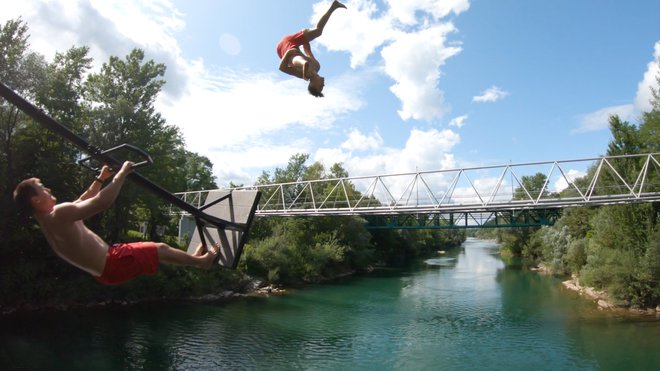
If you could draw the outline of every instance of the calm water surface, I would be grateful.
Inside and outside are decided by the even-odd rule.
[[[120,370],[125,369],[242,369],[417,370],[658,370],[660,363],[660,321],[654,317],[628,316],[597,310],[594,304],[562,289],[558,279],[505,266],[497,255],[497,245],[491,242],[469,239],[461,250],[437,256],[408,269],[387,271],[334,284],[308,288],[283,297],[241,299],[230,303],[204,304],[156,304],[119,309],[104,309],[34,315],[0,320],[0,369]]]

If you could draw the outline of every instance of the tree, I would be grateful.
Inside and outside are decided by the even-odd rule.
[[[2,99],[0,103],[0,179],[4,180],[0,184],[0,239],[6,241],[5,231],[9,230],[9,218],[11,207],[11,192],[14,180],[14,151],[15,147],[13,141],[15,132],[22,118],[16,108]],[[20,19],[7,21],[4,26],[0,26],[0,81],[12,87],[18,87],[17,82],[20,70],[27,53],[27,27]]]
[[[0,105],[0,246],[4,245],[2,250],[15,249],[13,241],[29,235],[15,212],[11,194],[16,183],[26,174],[34,176],[33,169],[23,164],[31,162],[22,153],[27,153],[31,159],[40,148],[29,148],[33,151],[19,153],[18,149],[26,147],[22,139],[30,136],[25,132],[34,124],[15,107],[2,99]],[[46,64],[43,57],[35,53],[31,53],[28,48],[28,26],[20,19],[7,21],[4,26],[0,26],[0,81],[23,96],[35,97],[45,72]]]
[[[83,101],[83,89],[84,75],[91,67],[92,59],[88,57],[89,47],[73,47],[64,53],[56,53],[54,61],[47,66],[44,78],[37,93],[36,101],[39,106],[52,117],[74,133],[82,134],[82,129],[89,116],[89,108]],[[69,200],[77,198],[80,194],[80,190],[88,186],[91,174],[83,171],[77,162],[81,154],[80,150],[65,140],[37,124],[29,135],[29,140],[35,147],[40,149],[39,157],[29,166],[41,177],[57,188],[60,198]],[[50,161],[44,161],[45,157]]]
[[[582,208],[568,210],[553,228],[556,232],[562,227],[569,231],[569,241],[563,261],[567,263],[573,273],[580,272],[580,279],[583,284],[606,290],[612,299],[622,304],[641,307],[656,307],[660,301],[660,289],[658,283],[660,279],[660,258],[658,239],[660,232],[658,221],[660,214],[660,203],[652,203],[606,206],[595,209]],[[610,129],[612,136],[607,148],[607,155],[657,152],[660,147],[660,96],[656,87],[652,89],[651,111],[644,113],[638,126],[621,120],[618,116],[610,117]],[[631,158],[619,158],[611,160],[619,175],[605,167],[598,184],[600,193],[606,193],[621,184],[620,176],[631,184],[640,172],[643,163]],[[646,190],[657,190],[660,169],[651,163],[647,173]],[[567,245],[563,241],[544,247],[559,251],[556,245]],[[591,179],[596,169],[591,167],[586,178]],[[660,76],[655,77],[660,87]],[[587,179],[580,179],[581,184],[585,184]]]
[[[650,101],[652,109],[648,112],[643,113],[643,121],[640,127],[640,135],[642,143],[642,149],[646,152],[658,152],[660,149],[660,73],[655,78],[657,84],[655,88],[651,86],[652,97]],[[656,61],[659,67],[660,65],[660,57]]]
[[[273,281],[284,282],[308,281],[312,282],[349,270],[362,268],[371,262],[372,251],[371,236],[364,227],[364,220],[356,217],[318,217],[267,218],[257,219],[251,230],[251,242],[247,245],[242,263],[244,268],[250,273],[259,275]],[[284,183],[306,180],[323,180],[339,173],[348,174],[338,163],[332,166],[334,174],[327,174],[323,165],[319,161],[307,166],[308,154],[294,154],[285,168],[275,168],[273,178],[265,170],[259,178],[258,184]],[[292,202],[304,190],[305,185],[292,185],[284,188],[285,202]],[[328,197],[330,190],[320,182],[313,185],[313,192],[318,201]],[[348,185],[347,192],[357,192],[352,185]],[[261,199],[267,199],[271,196],[265,193]]]
[[[568,232],[571,237],[575,239],[579,239],[587,237],[588,232],[592,229],[590,222],[591,218],[597,211],[597,209],[588,207],[576,207],[574,208],[569,208],[563,211],[561,217],[557,222],[557,226],[568,228]]]
[[[140,173],[166,189],[185,189],[186,185],[185,174],[179,170],[184,162],[183,141],[177,127],[167,125],[161,114],[155,111],[154,103],[164,83],[165,66],[150,60],[144,62],[144,52],[139,49],[133,49],[124,60],[114,56],[102,67],[100,72],[89,76],[85,84],[87,99],[92,108],[90,115],[91,119],[84,129],[92,144],[100,148],[109,148],[125,143],[137,146],[148,152],[155,161],[153,165],[140,169]],[[151,239],[157,239],[156,228],[159,224],[168,223],[169,219],[165,214],[163,202],[150,193],[138,192],[131,186],[126,186],[111,211],[104,213],[105,225],[110,227],[106,232],[107,239],[116,240],[122,236],[130,225],[136,222],[132,210],[138,205],[146,207]],[[127,154],[123,154],[129,159],[138,161]]]
[[[303,154],[299,153],[294,155],[290,158],[286,168],[277,168],[274,173],[274,177],[272,181],[274,183],[297,182],[295,181],[303,180],[307,169],[305,163],[309,158],[309,154]]]
[[[186,184],[184,191],[192,191],[212,189],[216,189],[218,187],[215,181],[215,177],[212,172],[213,165],[210,160],[206,157],[193,152],[185,151],[183,156],[185,161],[184,166],[183,165]]]
[[[618,155],[633,154],[640,153],[641,145],[638,128],[634,125],[620,119],[618,115],[611,115],[609,121],[609,125],[611,133],[613,137],[609,144],[608,143],[607,155],[612,156]]]
[[[511,254],[515,256],[524,256],[534,261],[540,257],[541,252],[533,239],[534,234],[540,228],[524,227],[514,227],[512,228],[507,228],[501,232],[499,236],[506,250]],[[515,189],[514,194],[514,199],[519,200],[527,200],[531,199],[536,200],[537,198],[547,196],[548,191],[546,186],[547,176],[542,173],[537,173],[532,176],[522,176],[520,186]]]
[[[541,197],[547,196],[548,191],[546,185],[547,176],[544,174],[539,172],[532,176],[523,176],[521,179],[521,185],[517,187],[514,193],[514,199],[519,200],[530,199],[530,197],[535,200],[541,195]],[[543,192],[543,195],[540,194]]]
[[[20,91],[25,89],[23,83],[27,82],[22,78],[28,75],[23,68],[28,52],[28,27],[20,18],[7,21],[4,26],[0,26],[0,80],[6,85],[10,86]]]

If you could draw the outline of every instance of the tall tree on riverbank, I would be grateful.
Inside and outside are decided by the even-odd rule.
[[[594,209],[582,209],[568,210],[554,227],[541,230],[539,234],[544,242],[543,260],[558,273],[578,273],[583,284],[606,290],[612,299],[620,304],[641,307],[654,307],[660,304],[660,212],[660,202],[598,207]],[[609,120],[612,139],[608,144],[607,155],[622,155],[632,153],[651,153],[660,151],[660,96],[658,92],[660,85],[660,76],[656,76],[657,87],[652,89],[651,110],[643,114],[639,125],[631,124],[614,115]],[[619,176],[632,184],[644,164],[635,159],[622,158],[614,160],[619,174],[610,173],[601,178],[601,193],[622,186]],[[660,189],[660,166],[651,162],[646,174],[645,185],[647,191]],[[559,234],[560,230],[569,231],[561,243],[549,237]],[[559,256],[548,252],[565,251]],[[554,264],[559,259],[564,264]]]
[[[465,231],[451,230],[367,231],[364,219],[353,216],[312,216],[314,217],[261,218],[256,220],[252,229],[250,242],[244,252],[243,266],[248,272],[276,282],[316,281],[349,271],[366,268],[377,264],[400,265],[420,256],[425,256],[434,251],[460,245],[465,239]],[[347,198],[356,202],[364,197],[354,184],[345,179],[340,187],[336,186],[339,179],[348,177],[348,172],[339,164],[334,164],[328,173],[319,161],[307,166],[308,154],[296,154],[290,158],[287,167],[275,169],[272,176],[266,171],[260,177],[257,183],[262,185],[310,180],[333,180],[326,182],[315,182],[311,185],[316,201],[328,200],[338,207],[346,207]],[[287,205],[300,201],[298,197],[307,185],[299,184],[290,184],[285,187],[265,190],[262,199],[284,197]],[[370,202],[373,206],[377,200],[371,198]]]
[[[364,221],[356,217],[317,217],[261,218],[256,220],[251,230],[250,243],[246,246],[241,268],[251,273],[275,282],[314,282],[341,273],[366,266],[371,260],[371,252],[370,236],[364,227]],[[333,165],[329,174],[319,161],[307,166],[308,154],[296,154],[291,157],[286,167],[275,169],[272,176],[265,170],[258,180],[257,184],[281,183],[332,178],[349,175],[339,164]],[[291,187],[282,191],[288,202],[292,202],[302,188]],[[332,189],[317,188],[313,189],[316,196],[322,200],[331,195]],[[347,193],[357,192],[350,183],[347,187]],[[266,191],[261,199],[268,199],[271,195]]]
[[[167,124],[161,114],[156,111],[154,103],[165,82],[163,78],[166,67],[151,60],[145,61],[143,51],[135,48],[123,59],[114,56],[102,67],[100,72],[90,75],[85,84],[87,101],[92,105],[91,118],[85,130],[92,143],[100,148],[109,148],[126,143],[140,147],[157,160],[152,164],[139,172],[167,189],[184,190],[186,185],[185,173],[178,169],[185,163],[183,141],[178,128]],[[149,193],[139,192],[133,187],[129,186],[122,191],[113,208],[104,214],[107,228],[107,239],[116,240],[135,224],[133,210],[137,204],[145,208],[150,228],[150,239],[156,239],[156,226],[169,222],[162,201]],[[135,161],[141,159],[127,157]]]
[[[26,171],[18,168],[19,157],[20,137],[23,130],[30,125],[30,121],[15,107],[0,98],[0,250],[7,253],[7,249],[13,249],[14,237],[19,239],[27,237],[18,218],[15,214],[11,194],[17,177]],[[27,26],[21,19],[8,21],[0,27],[0,80],[6,85],[25,96],[35,98],[41,78],[45,73],[45,62],[41,56],[29,51],[29,35]]]
[[[525,227],[497,228],[487,231],[480,231],[479,234],[483,238],[495,238],[503,244],[503,249],[509,254],[516,256],[522,256],[532,260],[536,260],[541,253],[538,241],[533,238],[534,234],[539,228]],[[540,197],[546,197],[548,192],[546,185],[547,176],[541,172],[530,176],[522,176],[520,185],[514,190],[514,199],[518,200],[529,199],[537,199]]]

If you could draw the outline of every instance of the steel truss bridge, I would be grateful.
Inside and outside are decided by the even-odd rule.
[[[660,201],[660,153],[650,153],[567,160],[487,166],[407,173],[299,181],[234,188],[235,190],[256,189],[263,193],[255,216],[262,217],[350,215],[365,217],[369,229],[444,228],[473,228],[552,225],[558,218],[562,209],[570,207],[611,205]],[[209,191],[182,192],[176,195],[191,204],[202,206]]]

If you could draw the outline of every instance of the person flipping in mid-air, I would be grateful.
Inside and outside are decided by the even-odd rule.
[[[308,90],[310,94],[316,97],[323,97],[322,91],[324,87],[324,78],[317,74],[320,69],[320,64],[313,55],[310,46],[310,42],[321,35],[325,26],[331,15],[337,8],[346,8],[346,6],[338,1],[334,1],[326,12],[320,19],[318,23],[314,29],[304,29],[294,34],[285,36],[278,44],[276,50],[280,60],[279,69],[283,72],[296,77],[309,81]],[[304,53],[300,50],[300,46],[304,48]]]
[[[99,176],[76,201],[56,204],[56,199],[38,178],[26,179],[19,183],[14,191],[14,199],[21,211],[34,216],[38,222],[50,246],[61,258],[95,277],[100,283],[109,285],[120,284],[140,275],[156,273],[160,262],[198,267],[207,269],[212,266],[218,253],[217,246],[202,253],[203,244],[199,245],[194,255],[190,255],[183,251],[173,248],[166,244],[153,242],[141,242],[109,245],[95,233],[86,227],[83,221],[111,206],[116,198],[126,178],[132,171],[132,163],[126,161],[106,188],[101,189],[102,185],[111,175],[111,171],[107,166],[103,167]]]

